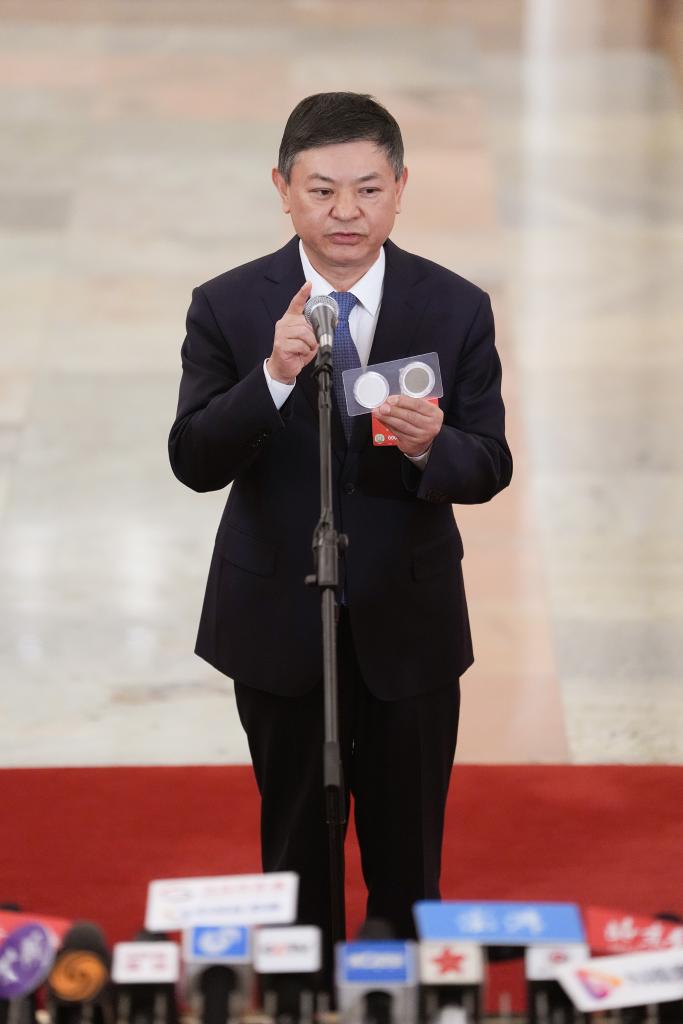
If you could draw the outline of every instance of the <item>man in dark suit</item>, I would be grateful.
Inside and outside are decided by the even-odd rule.
[[[311,542],[319,511],[317,388],[311,371],[318,344],[302,313],[309,294],[334,293],[341,310],[335,354],[346,344],[359,366],[437,351],[445,394],[437,407],[424,399],[393,395],[379,409],[380,418],[398,437],[397,447],[374,447],[368,414],[349,420],[337,389],[333,414],[333,479],[336,526],[350,538],[340,585],[339,646],[340,730],[346,783],[352,793],[370,916],[388,919],[400,936],[413,935],[411,906],[419,898],[438,898],[444,811],[457,735],[461,675],[473,661],[461,566],[463,551],[451,504],[486,502],[509,483],[513,466],[504,433],[504,414],[490,300],[486,293],[443,267],[403,251],[388,240],[407,180],[400,130],[392,116],[371,98],[350,92],[310,96],[297,106],[287,122],[273,179],[297,234],[284,248],[196,287],[188,314],[179,405],[168,443],[174,473],[197,492],[232,486],[217,533],[195,652],[234,679],[238,711],[247,734],[262,802],[262,853],[264,870],[294,870],[300,874],[300,919],[328,927],[328,863],[322,780],[322,665],[320,594],[303,583],[312,566]]]

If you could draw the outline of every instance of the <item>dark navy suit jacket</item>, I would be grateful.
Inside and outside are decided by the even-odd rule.
[[[347,446],[339,414],[333,409],[333,480],[337,528],[350,538],[344,566],[344,586],[359,663],[368,688],[381,699],[398,699],[453,683],[474,661],[461,568],[463,548],[451,505],[486,502],[510,482],[513,461],[505,438],[500,364],[494,343],[494,325],[488,294],[441,266],[406,252],[388,240],[382,303],[369,363],[437,351],[445,393],[439,402],[446,418],[422,472],[393,447],[373,447],[369,414],[357,417]],[[171,465],[178,479],[198,492],[232,485],[216,537],[196,644],[196,653],[240,683],[278,694],[303,694],[322,677],[320,596],[303,582],[312,569],[311,539],[319,513],[319,444],[316,384],[311,363],[301,373],[291,396],[278,412],[264,377],[263,361],[272,351],[274,326],[304,281],[296,236],[279,251],[221,275],[194,290],[182,352],[182,375],[177,416],[168,438]]]

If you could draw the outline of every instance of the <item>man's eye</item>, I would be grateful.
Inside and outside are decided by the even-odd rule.
[[[367,187],[361,190],[364,195],[370,195],[378,193],[381,191],[379,187]]]
[[[321,197],[327,197],[332,194],[330,189],[314,189],[313,193]]]

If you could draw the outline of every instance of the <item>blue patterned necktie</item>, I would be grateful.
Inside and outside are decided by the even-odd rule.
[[[350,439],[353,421],[348,414],[342,379],[342,372],[351,368],[359,368],[361,364],[356,347],[350,332],[348,320],[351,311],[358,301],[355,295],[350,292],[339,292],[331,291],[330,296],[335,299],[339,307],[339,319],[334,332],[333,353],[333,387],[347,443]]]

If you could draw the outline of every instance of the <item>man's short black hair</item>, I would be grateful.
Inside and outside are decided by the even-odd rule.
[[[399,126],[388,110],[369,95],[350,92],[329,92],[311,95],[298,103],[287,120],[279,150],[278,169],[285,180],[289,182],[294,159],[303,150],[328,145],[369,139],[384,150],[397,180],[403,172],[404,146]]]

